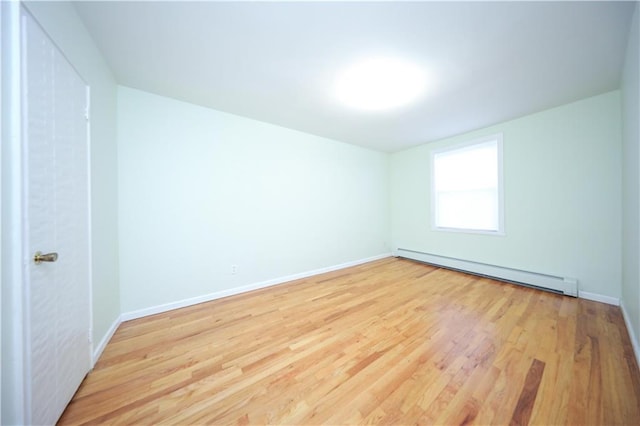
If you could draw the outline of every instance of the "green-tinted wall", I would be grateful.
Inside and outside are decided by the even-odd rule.
[[[458,136],[392,154],[390,167],[392,248],[402,248],[553,275],[577,278],[581,290],[615,298],[620,298],[621,264],[621,190],[620,185],[621,147],[620,96],[619,90],[608,93]],[[495,236],[437,231],[431,230],[430,205],[430,150],[501,132],[504,138],[505,236]]]

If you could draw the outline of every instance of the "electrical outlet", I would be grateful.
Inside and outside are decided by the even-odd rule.
[[[238,265],[234,264],[232,264],[231,267],[231,274],[237,274],[238,270]]]

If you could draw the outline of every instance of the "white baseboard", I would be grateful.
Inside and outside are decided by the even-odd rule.
[[[224,290],[204,295],[165,304],[150,307],[124,313],[120,317],[121,321],[126,321],[160,313],[222,298],[276,285],[295,280],[350,267],[392,256],[391,252],[378,255],[367,258],[309,271],[264,281],[243,286]]]
[[[624,305],[622,302],[620,305],[629,336],[631,341],[635,356],[638,366],[640,366],[640,345],[636,336],[635,330]]]
[[[620,306],[620,299],[595,293],[587,292],[583,291],[579,291],[578,297],[584,299],[603,303],[616,306]]]
[[[102,353],[111,339],[115,333],[117,329],[122,322],[122,314],[115,319],[115,320],[107,332],[101,340],[98,345],[94,347],[93,353],[92,364],[92,368],[96,364]]]

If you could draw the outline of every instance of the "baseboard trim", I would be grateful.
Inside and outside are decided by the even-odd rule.
[[[121,314],[114,321],[107,332],[103,337],[97,346],[94,347],[92,361],[92,369],[97,362],[107,345],[115,333],[120,324],[123,322]]]
[[[584,299],[603,303],[616,306],[620,306],[620,299],[595,293],[587,292],[583,291],[579,291],[578,297]]]
[[[637,364],[640,366],[640,345],[636,337],[635,330],[631,321],[628,313],[623,302],[620,305],[622,313],[627,330],[634,352]]]
[[[153,315],[210,301],[251,291],[317,275],[358,265],[392,256],[391,252],[378,255],[366,258],[296,274],[286,276],[216,292],[165,304],[150,307],[124,313],[120,317],[122,322]]]

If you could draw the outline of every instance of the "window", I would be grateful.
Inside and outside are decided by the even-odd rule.
[[[444,149],[433,151],[431,156],[432,184],[432,224],[434,229],[495,234],[503,234],[502,165],[502,135],[498,134],[468,143]]]

